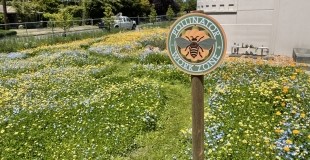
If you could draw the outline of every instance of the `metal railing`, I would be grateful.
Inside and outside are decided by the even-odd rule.
[[[20,37],[27,36],[35,36],[40,35],[57,34],[65,32],[62,28],[58,27],[57,23],[61,23],[63,22],[51,21],[40,21],[38,22],[32,22],[12,23],[6,24],[8,29],[16,31],[18,36]],[[96,24],[102,19],[86,19],[84,20],[73,20],[69,22],[70,26],[69,32],[75,32],[88,30],[92,30],[99,29]],[[0,24],[0,29],[4,29],[5,28],[5,24]]]
[[[53,21],[38,21],[36,22],[24,22],[18,23],[0,24],[0,29],[4,29],[6,24],[10,30],[13,30],[17,32],[17,36],[20,37],[31,36],[46,35],[50,35],[61,34],[65,31],[56,24],[60,23],[64,23],[63,22]],[[69,21],[70,27],[67,33],[74,32],[79,32],[93,30],[99,30],[98,23],[102,21],[101,17],[97,19],[87,19],[73,20]],[[128,17],[132,20],[136,21],[137,26],[138,25],[151,25],[154,23],[150,23],[150,21],[149,17]],[[157,16],[156,21],[155,23],[162,22],[167,20],[166,16]]]

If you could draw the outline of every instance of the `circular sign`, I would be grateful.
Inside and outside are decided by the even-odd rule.
[[[221,62],[226,52],[226,39],[225,32],[217,21],[210,17],[204,14],[200,13],[191,13],[186,15],[179,18],[172,26],[169,33],[167,40],[167,47],[170,58],[175,65],[181,70],[189,74],[194,75],[203,75],[211,71],[217,67]]]

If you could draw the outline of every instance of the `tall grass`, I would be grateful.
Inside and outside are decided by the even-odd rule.
[[[81,32],[71,33],[66,35],[66,37],[62,36],[61,34],[49,35],[45,35],[26,37],[13,37],[0,40],[0,52],[14,52],[25,49],[34,48],[41,46],[47,45],[51,45],[59,43],[63,43],[89,38],[94,38],[103,36],[112,33],[119,31],[119,30],[114,29],[116,30],[111,30],[111,32],[107,32],[106,30],[94,30]]]

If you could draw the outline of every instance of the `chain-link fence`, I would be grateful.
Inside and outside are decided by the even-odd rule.
[[[32,22],[12,23],[6,24],[9,29],[17,32],[17,36],[20,37],[28,36],[49,35],[62,34],[64,33],[64,29],[60,27],[63,22],[51,21],[41,21],[37,22]],[[67,32],[67,34],[86,31],[103,29],[99,26],[102,21],[102,19],[98,18],[100,19],[92,19],[76,20],[72,20],[68,22],[65,22],[70,26]],[[152,23],[150,23],[150,18],[148,17],[129,17],[130,19],[131,20],[136,22],[136,25],[152,25],[167,21],[167,20],[166,16],[157,16],[156,18],[156,22]],[[0,29],[4,29],[5,28],[5,24],[0,24]]]
[[[40,21],[38,22],[30,22],[16,23],[12,23],[6,24],[9,29],[17,32],[17,36],[32,36],[41,35],[56,34],[63,33],[64,31],[60,26],[59,24],[65,22],[49,21]],[[69,32],[75,32],[88,30],[92,30],[99,29],[97,25],[99,21],[100,23],[101,19],[87,19],[83,20],[74,20],[67,22],[70,27],[68,31]],[[4,29],[5,25],[4,24],[0,24],[0,29]]]
[[[137,24],[140,25],[147,24],[151,24],[150,19],[149,17],[129,17],[130,19],[136,21]],[[155,23],[167,21],[166,15],[161,15],[163,16],[157,16],[156,19]]]

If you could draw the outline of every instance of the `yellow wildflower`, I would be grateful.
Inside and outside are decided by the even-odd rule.
[[[277,116],[280,116],[281,114],[280,110],[279,112],[278,110],[276,113]]]
[[[298,134],[301,132],[298,130],[293,130],[293,134],[297,135]]]
[[[291,113],[293,114],[296,114],[296,111],[294,110],[293,109]]]
[[[296,69],[295,68],[296,73],[298,73],[302,72],[302,69],[298,69],[300,68]]]
[[[276,129],[275,132],[280,134],[284,132],[284,130],[278,129]]]
[[[282,91],[284,94],[288,93],[288,91],[289,87],[285,86],[284,86],[282,90]]]
[[[310,138],[310,133],[308,136],[309,140]]]
[[[276,96],[275,99],[281,99],[281,96]]]
[[[297,76],[294,75],[290,76],[291,81],[292,80],[295,80],[297,78],[295,77]]]
[[[289,152],[290,151],[289,146],[285,146],[283,149],[285,150],[283,151]]]
[[[303,118],[305,118],[306,114],[305,116],[305,113],[301,113],[300,117]]]
[[[274,149],[275,147],[275,145],[271,144],[269,147],[270,149]]]
[[[243,141],[241,142],[246,144],[247,142],[247,140],[241,140]]]
[[[281,104],[282,107],[285,107],[286,105],[285,101],[284,103],[283,101]]]
[[[287,145],[288,144],[292,144],[292,141],[288,139],[289,140],[286,140]]]
[[[295,67],[296,65],[296,63],[295,62],[291,62],[290,64],[289,62],[289,66]]]

